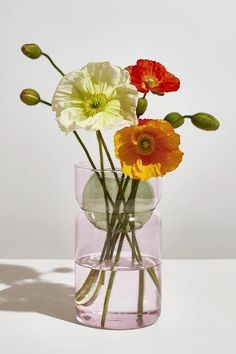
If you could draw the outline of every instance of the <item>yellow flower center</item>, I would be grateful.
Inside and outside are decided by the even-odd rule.
[[[155,149],[155,140],[152,135],[145,133],[138,136],[137,141],[137,149],[138,153],[144,156],[147,156],[151,154]]]
[[[84,98],[83,105],[83,111],[85,118],[87,118],[95,115],[100,112],[104,111],[105,108],[107,103],[107,99],[105,95],[101,93],[102,94],[97,94],[88,96]]]
[[[155,87],[157,86],[159,81],[154,77],[152,76],[145,76],[144,78],[143,76],[143,81],[149,85],[149,87]]]

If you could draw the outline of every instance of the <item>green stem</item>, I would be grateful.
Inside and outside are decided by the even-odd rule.
[[[41,98],[39,102],[49,106],[52,106],[52,104],[44,100],[42,100]]]
[[[109,227],[109,206],[108,199],[106,193],[106,183],[104,169],[104,168],[103,149],[101,140],[100,139],[99,133],[97,131],[97,137],[99,148],[100,161],[101,175],[104,188],[104,197],[106,210],[106,214],[107,230]],[[110,245],[110,242],[109,243]]]
[[[131,230],[132,242],[132,262],[136,261],[135,260],[135,241],[136,237],[135,232],[135,198],[138,187],[138,185],[137,181],[133,180],[132,183],[132,188],[135,188],[136,190],[135,195],[132,201],[131,200],[132,206],[131,205],[132,216],[134,220],[131,222],[129,222],[130,230]]]
[[[192,116],[190,115],[185,115],[175,121],[173,124],[173,127],[176,128],[176,124],[180,121],[182,121],[182,119],[190,118],[190,120]]]
[[[101,178],[98,172],[97,171],[96,165],[94,163],[90,155],[88,150],[78,134],[76,130],[74,130],[73,133],[75,136],[77,140],[81,146],[85,153],[87,158],[88,158],[89,162],[100,181],[101,183]],[[112,199],[107,190],[105,190],[105,193],[107,197],[112,205],[113,207],[114,205],[114,203]],[[51,106],[52,106],[52,104],[44,100],[40,99],[40,102],[46,105]]]
[[[149,275],[153,281],[159,292],[160,293],[161,293],[161,289],[159,281],[154,268],[148,268],[147,271]],[[136,250],[138,258],[138,261],[139,263],[143,261],[139,246],[137,240],[135,236],[134,241]]]
[[[122,224],[123,228],[120,229],[124,231],[129,221],[129,211],[131,206],[133,205],[137,191],[139,183],[139,181],[137,180],[132,180],[132,185],[130,194],[126,204],[125,210],[124,210],[126,217],[125,215],[124,221]],[[116,272],[112,271],[110,276],[106,293],[103,307],[103,311],[101,321],[101,327],[104,327],[107,314],[110,297],[115,277]],[[120,257],[121,252],[123,243],[124,242],[125,232],[123,232],[120,238],[119,244],[118,246],[114,264],[112,268],[113,269],[115,268],[114,267],[117,263]]]
[[[155,272],[155,269],[153,268],[147,268],[147,271],[149,275],[153,281],[159,292],[160,294],[161,292],[161,288],[160,283],[157,276]]]
[[[161,293],[161,289],[159,281],[154,269],[155,268],[148,268],[147,271],[149,275],[153,281],[159,292],[160,293]],[[143,260],[142,261],[142,256],[136,239],[136,248],[134,254],[135,252],[135,257],[138,263],[141,264],[142,264]],[[128,234],[126,232],[125,237],[126,237],[130,247],[132,250],[132,242]]]
[[[112,258],[112,256],[114,249],[114,239],[117,240],[117,231],[120,230],[121,219],[121,215],[119,214],[119,210],[121,202],[127,187],[128,183],[130,179],[129,177],[126,177],[124,184],[122,181],[124,176],[122,173],[122,177],[119,188],[114,205],[113,211],[112,213],[110,222],[109,227],[107,231],[107,237],[105,243],[109,242],[107,240],[109,236],[113,233],[114,233],[114,235],[112,239],[113,243],[113,245],[111,245],[111,248],[107,250],[107,254],[106,257],[108,260]],[[102,255],[103,257],[105,251],[103,248],[103,251]],[[116,225],[115,226],[116,222],[118,218],[118,224]]]
[[[61,69],[56,65],[49,55],[43,52],[42,51],[42,55],[46,57],[55,69],[63,76],[65,76],[65,75]]]
[[[120,203],[121,203],[120,196],[124,194],[130,179],[131,178],[127,177],[126,178],[124,182],[124,175],[122,175],[122,183],[119,188],[116,199],[115,204],[113,211],[112,216],[104,245],[102,251],[99,262],[101,263],[104,259],[104,255],[106,260],[107,256],[108,257],[110,250],[110,246],[108,246],[110,241],[110,233],[113,232],[113,228],[115,224],[116,219]],[[79,297],[80,302],[85,296],[86,296],[91,289],[92,285],[97,281],[97,277],[93,280],[95,273],[98,277],[99,270],[91,270],[84,283],[80,289],[76,293],[76,297]],[[80,140],[79,139],[79,143],[80,141],[82,142],[77,133],[75,132]],[[83,142],[81,146],[84,146]]]
[[[131,251],[132,253],[132,263],[134,263],[135,259],[135,240],[134,242],[135,238],[135,221],[130,223],[129,224],[131,229],[132,245]]]
[[[105,322],[107,314],[108,306],[112,289],[116,273],[116,271],[112,271],[110,276],[106,293],[104,302],[102,316],[101,323],[101,327],[103,327],[104,329],[105,323]]]
[[[132,182],[131,191],[127,201],[124,207],[124,216],[122,220],[121,220],[120,216],[119,218],[118,225],[120,230],[123,232],[125,231],[128,224],[129,223],[130,211],[133,207],[132,206],[134,202],[138,187],[139,183],[139,181],[137,180],[132,180]],[[114,238],[113,243],[114,243],[112,247],[115,249],[115,243],[116,245],[117,238]]]
[[[93,294],[89,300],[84,303],[82,303],[79,305],[85,306],[89,306],[93,304],[97,298],[101,289],[102,285],[104,285],[105,277],[105,271],[101,271],[101,272],[97,286]]]
[[[93,169],[96,171],[97,169],[90,155],[88,150],[81,139],[77,132],[77,131],[74,130],[73,133],[81,146],[85,153]]]
[[[139,286],[138,301],[138,305],[137,310],[138,316],[142,316],[143,315],[144,303],[144,297],[145,281],[145,277],[144,270],[140,270],[139,273]]]
[[[101,132],[102,131],[98,131],[97,134],[102,144],[108,160],[113,171],[116,181],[119,187],[119,185],[120,181],[118,175],[115,170],[115,166],[112,159],[106,144]]]
[[[90,155],[88,150],[81,139],[77,132],[77,131],[74,130],[73,132],[75,136],[85,153],[88,159],[90,164],[94,170],[94,171],[103,187],[104,187],[103,182],[100,175],[97,171],[97,169]],[[111,205],[114,206],[114,203],[110,195],[106,189],[105,188],[105,192],[109,201],[110,201]]]
[[[76,293],[75,295],[76,301],[77,304],[81,304],[80,303],[88,293],[96,282],[99,274],[99,270],[91,270],[88,276],[82,286]]]
[[[116,273],[116,271],[112,270],[111,273],[108,284],[104,302],[102,315],[101,322],[101,327],[105,328],[104,327],[107,314],[110,297],[114,281]],[[114,265],[113,265],[112,269],[114,269],[115,266],[119,260],[125,235],[123,233],[120,238],[119,246],[118,247]]]

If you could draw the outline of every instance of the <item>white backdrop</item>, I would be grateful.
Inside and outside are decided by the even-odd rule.
[[[137,1],[111,0],[88,1],[72,0],[63,1],[2,0],[0,16],[1,106],[0,147],[0,258],[69,258],[73,256],[73,237],[74,218],[78,210],[73,195],[73,164],[85,158],[72,135],[65,136],[58,128],[54,120],[54,115],[47,106],[25,107],[17,97],[23,88],[32,87],[38,90],[44,99],[50,100],[60,77],[43,57],[35,61],[28,59],[20,53],[21,44],[32,42],[38,43],[44,51],[50,54],[65,72],[80,68],[88,62],[108,60],[123,67],[134,63],[139,58],[147,58],[160,61],[173,73],[181,79],[181,89],[176,93],[167,94],[163,97],[152,96],[146,116],[152,118],[162,117],[172,111],[188,114],[204,111],[211,113],[220,119],[222,126],[217,132],[206,132],[195,129],[189,122],[178,130],[182,138],[181,148],[185,153],[182,165],[163,179],[164,187],[160,208],[163,219],[163,254],[165,258],[236,258],[235,179],[236,124],[235,91],[236,58],[235,47],[236,39],[235,18],[236,4],[234,0],[163,1],[153,0]],[[82,136],[93,154],[96,146],[91,134],[82,132]]]

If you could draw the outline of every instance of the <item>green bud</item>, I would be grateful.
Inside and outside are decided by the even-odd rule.
[[[29,105],[35,105],[39,103],[40,101],[40,97],[37,91],[36,91],[32,89],[25,89],[21,92],[20,97],[21,101],[26,104]]]
[[[200,112],[191,116],[191,120],[193,124],[194,125],[200,129],[204,130],[209,131],[217,130],[219,128],[220,124],[218,120],[213,116],[207,113]]]
[[[184,119],[180,113],[176,112],[172,112],[172,113],[167,114],[164,119],[165,120],[169,122],[174,128],[177,128],[184,124]]]
[[[21,49],[24,55],[31,59],[36,59],[40,57],[42,53],[41,49],[40,48],[37,44],[31,43],[30,44],[26,44],[21,47]]]
[[[144,98],[140,98],[139,97],[137,106],[136,111],[136,113],[138,117],[144,114],[146,110],[148,103],[147,99],[143,97]]]

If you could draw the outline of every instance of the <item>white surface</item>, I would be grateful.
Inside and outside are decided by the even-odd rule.
[[[28,42],[36,42],[53,57],[65,72],[80,68],[88,62],[108,60],[123,67],[133,63],[139,58],[149,58],[159,61],[181,79],[181,89],[176,93],[169,93],[163,97],[151,96],[146,118],[159,118],[172,111],[183,113],[210,112],[220,119],[222,125],[219,131],[210,133],[197,130],[189,122],[178,130],[182,138],[182,149],[185,153],[182,165],[174,172],[164,178],[164,192],[161,204],[164,231],[163,246],[165,258],[236,258],[235,182],[236,178],[235,157],[236,146],[235,125],[236,28],[235,24],[236,0],[161,1],[155,0],[101,0],[97,1],[71,0],[40,0],[1,0],[0,23],[1,74],[0,87],[1,98],[0,159],[0,196],[1,258],[73,258],[73,229],[76,206],[73,195],[73,164],[84,157],[73,136],[65,136],[59,131],[52,112],[46,106],[26,107],[17,98],[23,88],[32,87],[38,90],[43,98],[50,100],[61,76],[43,58],[33,61],[23,56],[20,51],[21,45]],[[95,134],[82,132],[82,136],[93,154],[96,148]]]
[[[236,307],[236,260],[164,260],[163,265],[163,308],[161,317],[156,324],[145,329],[128,331],[105,331],[92,329],[81,326],[75,323],[72,292],[73,294],[73,262],[69,260],[5,260],[0,262],[0,274],[2,290],[8,286],[8,290],[0,291],[0,353],[5,354],[35,354],[50,353],[65,354],[70,353],[95,354],[110,354],[131,353],[139,354],[150,353],[173,354],[234,354],[236,345],[236,329],[235,325]],[[34,277],[33,283],[28,279]]]

